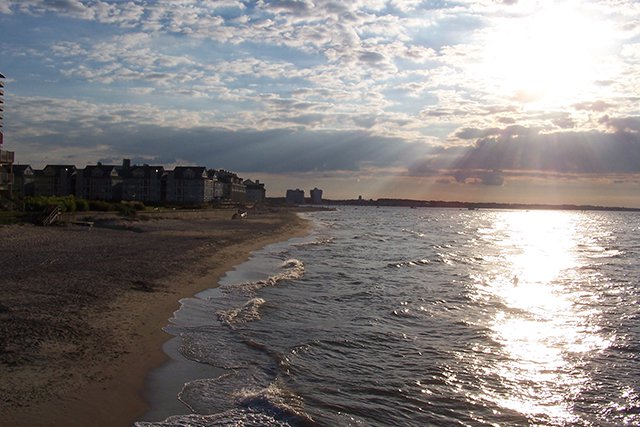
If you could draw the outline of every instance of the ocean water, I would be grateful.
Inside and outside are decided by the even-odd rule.
[[[177,337],[173,342],[175,366],[188,366],[188,378],[174,394],[175,407],[161,402],[138,426],[464,426],[640,426],[640,213],[557,211],[424,209],[347,207],[307,214],[315,225],[311,236],[265,247],[224,277],[219,286],[184,301],[167,329]]]

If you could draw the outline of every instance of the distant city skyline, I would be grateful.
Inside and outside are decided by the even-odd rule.
[[[284,195],[289,188],[323,188],[325,198],[398,198],[484,202],[575,204],[640,207],[640,9],[634,1],[459,0],[455,1],[389,0],[343,2],[299,0],[221,1],[0,0],[0,71],[5,77],[4,148],[15,152],[16,162],[41,168],[48,164],[116,163],[120,158],[168,167],[197,164],[232,170],[265,183],[269,195]]]

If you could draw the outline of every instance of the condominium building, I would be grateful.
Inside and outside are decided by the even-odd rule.
[[[11,199],[13,181],[14,179],[13,172],[14,152],[5,150],[3,149],[4,137],[4,123],[3,121],[5,105],[4,100],[4,82],[5,76],[0,72],[0,195]]]

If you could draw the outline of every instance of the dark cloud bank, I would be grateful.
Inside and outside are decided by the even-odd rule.
[[[270,173],[356,171],[364,166],[375,169],[393,168],[406,170],[411,176],[433,176],[448,174],[463,182],[470,176],[476,176],[467,171],[487,171],[479,177],[484,184],[501,185],[503,178],[494,171],[538,171],[554,173],[600,174],[640,173],[640,119],[605,119],[612,132],[567,132],[547,134],[539,130],[515,125],[500,129],[462,129],[456,136],[469,142],[469,146],[448,148],[431,146],[420,142],[409,143],[398,138],[385,138],[363,131],[334,131],[318,132],[282,129],[259,131],[250,130],[234,131],[208,128],[180,129],[151,126],[112,128],[101,132],[100,136],[80,133],[55,136],[56,144],[81,146],[105,144],[111,146],[114,151],[135,158],[144,158],[147,163],[170,164],[180,161],[235,170]],[[51,135],[46,139],[29,141],[51,146]]]
[[[615,127],[611,133],[599,132],[567,132],[546,134],[534,129],[518,126],[511,126],[501,130],[486,130],[469,150],[453,165],[455,169],[531,170],[564,173],[604,174],[609,173],[640,173],[640,139],[637,130],[628,128]],[[466,129],[460,136],[468,136],[474,133]],[[637,127],[637,120],[631,120]]]

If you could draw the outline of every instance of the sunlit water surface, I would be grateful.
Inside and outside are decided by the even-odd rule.
[[[220,286],[185,301],[168,330],[180,338],[180,356],[203,367],[202,376],[186,383],[179,394],[184,410],[163,422],[139,422],[139,426],[306,425],[415,425],[484,425],[595,426],[640,425],[640,215],[635,213],[594,212],[457,210],[354,207],[311,213],[315,226],[312,236],[265,248],[225,277]],[[205,374],[211,366],[225,369],[220,377]]]

